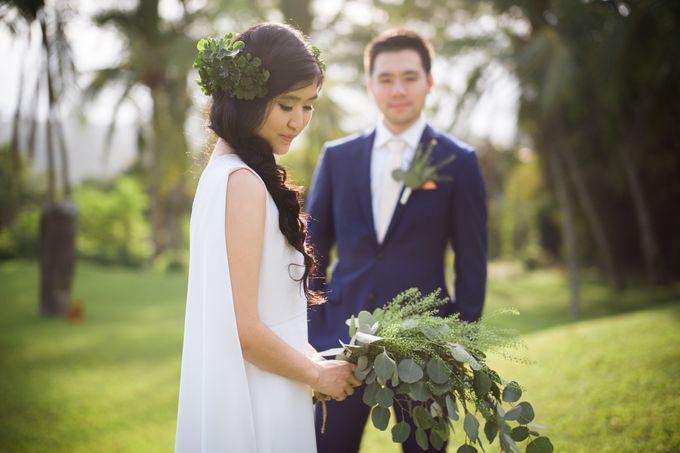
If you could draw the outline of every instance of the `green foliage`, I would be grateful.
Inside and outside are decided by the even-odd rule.
[[[255,98],[260,98],[265,96],[267,92],[267,82],[270,76],[269,70],[261,66],[261,60],[244,51],[244,42],[234,40],[235,34],[231,32],[220,39],[211,37],[201,39],[197,44],[198,54],[192,66],[198,70],[199,76],[197,82],[204,94],[212,95],[219,91],[230,93],[234,98],[251,100]]]
[[[74,198],[80,213],[79,224],[78,251],[83,256],[107,262],[131,265],[138,265],[148,258],[150,253],[149,239],[150,235],[149,226],[145,218],[145,213],[149,206],[148,198],[141,184],[132,177],[121,177],[108,189],[102,189],[90,184],[83,185],[75,191]]]
[[[515,441],[508,434],[511,429],[509,422],[515,422],[520,426],[529,424],[534,418],[533,406],[524,400],[505,412],[501,404],[519,399],[521,392],[516,381],[507,382],[486,365],[486,354],[491,350],[516,346],[518,340],[507,331],[492,328],[483,323],[464,323],[455,315],[444,318],[437,316],[437,308],[446,303],[447,299],[439,299],[439,290],[423,297],[417,289],[413,288],[400,294],[384,307],[376,309],[373,313],[363,311],[347,320],[352,338],[350,344],[345,346],[337,357],[355,363],[357,367],[356,376],[368,384],[362,401],[372,408],[371,419],[375,427],[381,430],[387,429],[390,406],[403,415],[408,414],[416,424],[415,440],[425,450],[430,444],[439,449],[449,435],[450,423],[459,420],[456,401],[460,403],[464,412],[463,428],[470,443],[479,443],[480,422],[477,417],[502,428],[500,445],[503,452],[512,453],[516,451]],[[404,436],[403,428],[397,428],[391,438],[401,440]],[[528,430],[522,440],[537,438],[539,434]]]
[[[0,231],[0,257],[37,257],[38,253],[40,218],[40,209],[36,206],[30,205],[23,208],[10,226]]]

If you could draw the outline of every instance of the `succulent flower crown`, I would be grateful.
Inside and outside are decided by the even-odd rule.
[[[216,38],[210,37],[201,39],[197,45],[198,54],[192,66],[198,70],[199,78],[197,82],[204,94],[212,95],[219,90],[223,91],[238,99],[250,100],[266,96],[267,90],[267,82],[271,73],[263,66],[260,58],[244,51],[245,42],[233,39],[237,36],[233,33],[228,33],[222,38]],[[310,46],[311,51],[316,59],[322,72],[325,73],[325,65],[320,55],[321,51],[315,46]]]

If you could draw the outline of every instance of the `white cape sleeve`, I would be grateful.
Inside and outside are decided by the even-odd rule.
[[[216,452],[253,453],[257,450],[249,388],[236,325],[224,227],[227,178],[229,171],[223,168],[206,169],[199,182],[192,210],[190,233],[190,261],[179,397],[175,453]]]

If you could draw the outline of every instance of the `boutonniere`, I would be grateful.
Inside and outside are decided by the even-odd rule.
[[[422,143],[418,145],[413,161],[410,167],[406,172],[398,168],[392,172],[392,177],[398,182],[403,182],[406,187],[400,199],[401,205],[406,204],[413,190],[433,190],[437,188],[437,182],[444,181],[450,181],[452,178],[437,174],[438,170],[453,160],[456,156],[452,155],[438,163],[433,164],[431,161],[431,156],[437,141],[433,139],[428,145],[426,150],[423,151]]]

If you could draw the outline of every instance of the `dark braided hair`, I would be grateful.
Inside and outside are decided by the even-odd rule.
[[[220,90],[213,94],[209,127],[232,147],[240,158],[260,176],[279,210],[279,228],[290,244],[303,255],[305,270],[301,279],[308,301],[313,304],[322,302],[321,295],[308,288],[308,277],[315,269],[316,261],[306,240],[307,233],[306,220],[301,211],[301,187],[291,185],[286,182],[287,174],[285,169],[276,163],[272,146],[267,141],[256,134],[256,130],[264,122],[269,103],[281,94],[313,84],[320,86],[323,81],[323,73],[315,56],[300,32],[286,25],[276,24],[260,24],[245,31],[235,38],[245,43],[244,51],[260,58],[263,66],[270,72],[266,97],[249,100],[238,99]]]

